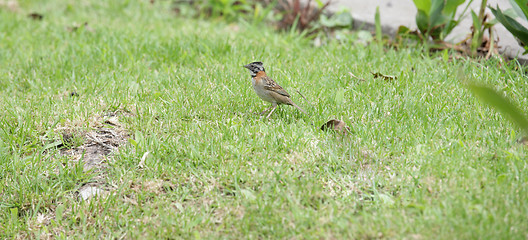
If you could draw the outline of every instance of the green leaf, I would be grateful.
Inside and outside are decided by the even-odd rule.
[[[435,40],[442,40],[448,35],[459,22],[460,21],[455,20],[456,11],[459,6],[465,2],[465,0],[414,0],[415,5],[417,8],[416,23],[421,33],[425,35],[430,36]],[[470,0],[467,6],[473,1]]]
[[[428,12],[430,10],[431,6],[431,0],[413,0],[414,3],[418,11]]]
[[[458,7],[459,6],[465,2],[465,0],[445,0],[445,6],[444,9],[443,13],[447,15],[452,15],[457,12],[456,11]],[[442,0],[440,1],[444,1],[444,0]]]
[[[436,40],[445,38],[451,31],[457,23],[457,22],[453,20],[453,16],[449,17],[443,14],[445,6],[445,0],[433,0],[433,4],[430,11],[429,22],[428,33],[432,38]]]
[[[511,9],[507,9],[514,11],[514,14],[509,16],[513,18],[522,17],[524,14],[522,10],[515,1],[516,0],[509,0],[510,3],[512,7]],[[503,13],[504,15],[508,15],[505,13],[507,10],[504,12]]]
[[[422,34],[425,34],[428,30],[429,24],[429,20],[427,15],[424,11],[420,10],[417,12],[416,19],[416,23],[418,28]]]
[[[454,28],[455,27],[459,24],[459,21],[458,21],[451,19],[450,21],[449,19],[445,26],[442,32],[442,36],[441,37],[442,39],[446,37]]]
[[[524,44],[525,46],[528,46],[528,29],[527,29],[514,19],[511,17],[504,14],[498,6],[497,7],[496,9],[489,7],[492,12],[500,23],[504,25],[504,27]],[[524,48],[528,50],[527,47]]]
[[[480,100],[493,108],[502,114],[506,116],[515,124],[519,127],[526,133],[528,133],[528,120],[521,110],[517,107],[507,98],[490,87],[474,83],[470,83],[466,85]]]
[[[129,143],[133,145],[133,146],[137,148],[138,143],[133,139],[132,138],[128,138]]]
[[[324,3],[320,0],[315,0],[316,4],[317,4],[318,8],[322,8],[324,5]]]
[[[443,19],[442,12],[445,6],[445,4],[444,0],[433,0],[433,3],[430,10],[429,15],[429,30],[438,25],[444,24],[443,23]]]
[[[524,17],[525,20],[528,20],[528,2],[525,0],[510,0],[510,2],[512,6],[516,11],[519,16],[520,17]],[[523,14],[520,13],[522,12]]]
[[[401,35],[410,33],[411,31],[411,29],[406,26],[402,25],[400,25],[397,30],[397,34]]]
[[[510,16],[509,17],[514,19],[518,17],[518,15],[514,9],[512,8],[502,11],[502,14],[506,16]],[[495,18],[490,21],[489,22],[489,23],[494,24],[498,23],[499,21],[498,22],[497,18]],[[522,12],[519,13],[522,14]]]

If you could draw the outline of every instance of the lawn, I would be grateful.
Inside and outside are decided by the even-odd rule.
[[[390,49],[356,43],[354,34],[316,48],[309,39],[290,32],[280,33],[263,24],[188,19],[175,16],[168,1],[88,1],[20,1],[18,11],[0,9],[0,238],[86,238],[165,239],[181,238],[364,239],[380,238],[399,239],[526,239],[528,235],[528,148],[517,142],[522,132],[507,119],[478,101],[460,82],[466,79],[490,84],[511,98],[524,112],[528,112],[528,88],[526,67],[496,59],[484,61],[450,58],[444,53],[429,55],[416,48]],[[307,111],[307,116],[291,106],[281,106],[269,119],[257,114],[268,107],[252,90],[249,71],[241,66],[253,61],[263,61],[268,74],[290,93],[294,101]],[[347,136],[318,129],[330,119],[342,119],[352,130]],[[81,160],[92,154],[82,149],[113,151],[94,164]],[[99,194],[84,201],[79,192],[87,186],[97,187]],[[374,77],[372,73],[392,74],[397,79],[387,80]],[[26,16],[32,12],[42,13],[43,20],[34,20]],[[309,101],[304,100],[295,90],[300,91]]]

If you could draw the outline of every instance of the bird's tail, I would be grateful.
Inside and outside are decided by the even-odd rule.
[[[291,103],[293,104],[290,104],[305,114],[308,115],[306,111],[305,111],[297,105],[292,101]]]

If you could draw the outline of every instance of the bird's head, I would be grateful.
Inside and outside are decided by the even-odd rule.
[[[263,71],[265,72],[265,70],[262,62],[253,62],[243,66],[246,68],[251,71],[251,76],[254,77],[256,76],[258,72]]]

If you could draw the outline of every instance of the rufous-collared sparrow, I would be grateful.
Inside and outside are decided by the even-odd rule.
[[[295,107],[304,113],[307,114],[304,110],[295,104],[291,99],[289,94],[279,85],[271,78],[267,76],[262,62],[253,62],[243,66],[250,70],[252,78],[252,85],[255,91],[260,98],[265,101],[269,102],[273,105],[262,113],[264,113],[271,109],[270,113],[266,116],[269,118],[273,112],[274,112],[278,105],[283,104],[290,105]]]

